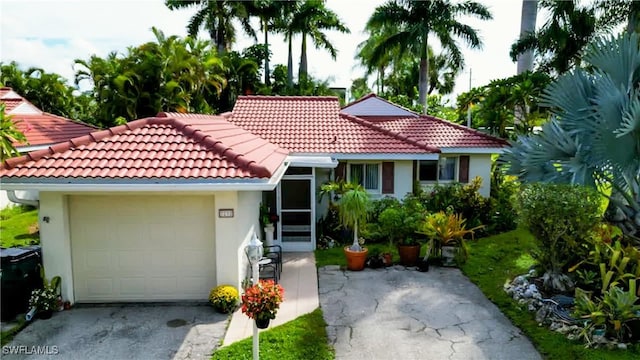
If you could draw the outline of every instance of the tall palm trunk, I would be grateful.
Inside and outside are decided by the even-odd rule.
[[[290,89],[294,88],[293,87],[293,70],[292,49],[292,36],[291,32],[288,36],[288,54],[287,75],[287,87]]]
[[[306,33],[302,32],[302,39],[301,54],[299,70],[299,78],[298,76],[299,81],[302,81],[302,79],[307,77],[307,56],[306,52],[307,46],[306,37]]]
[[[264,33],[265,55],[264,63],[265,83],[266,86],[270,86],[270,79],[269,58],[269,51],[268,32],[269,28],[268,27],[268,22],[267,18],[263,18]]]
[[[423,107],[423,114],[427,115],[428,107],[427,99],[428,83],[428,74],[429,70],[428,57],[428,38],[425,34],[423,45],[421,51],[420,65],[419,78],[419,102]]]
[[[526,35],[530,33],[534,33],[536,25],[537,15],[538,0],[522,0],[522,6],[520,30],[520,40]],[[524,72],[533,70],[533,50],[530,50],[519,55],[517,59],[517,74],[520,74]]]

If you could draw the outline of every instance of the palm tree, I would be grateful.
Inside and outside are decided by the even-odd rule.
[[[356,56],[362,66],[365,67],[365,76],[367,77],[375,71],[377,74],[377,93],[380,94],[384,93],[385,72],[388,67],[395,63],[401,62],[402,54],[401,49],[396,48],[384,54],[380,58],[373,59],[371,55],[376,48],[389,36],[393,35],[399,31],[398,27],[391,24],[389,26],[372,28],[367,26],[365,30],[368,34],[368,39],[358,45],[358,52]]]
[[[538,0],[522,0],[521,26],[520,29],[520,40],[530,34],[535,33],[537,14]],[[518,55],[517,60],[517,75],[527,71],[533,71],[533,50],[528,50]]]
[[[171,10],[195,7],[199,8],[188,24],[187,29],[190,36],[195,38],[202,27],[207,31],[210,37],[215,44],[219,54],[229,50],[231,46],[235,41],[235,29],[232,20],[237,18],[246,34],[256,39],[256,34],[251,26],[248,11],[244,1],[214,0],[166,0],[165,5]]]
[[[458,21],[459,16],[470,16],[485,20],[490,20],[492,16],[487,7],[474,1],[468,0],[455,4],[448,0],[417,1],[405,0],[391,0],[376,9],[367,22],[367,28],[373,28],[398,27],[399,31],[385,38],[371,53],[371,62],[376,63],[394,49],[399,49],[403,53],[409,53],[420,59],[419,88],[419,102],[423,107],[425,115],[427,111],[428,75],[428,57],[429,35],[433,34],[437,37],[443,48],[449,52],[456,63],[463,64],[462,54],[454,38],[460,38],[472,48],[480,48],[482,43],[475,29]]]
[[[285,11],[285,15],[279,25],[280,31],[284,33],[285,37],[289,42],[288,76],[288,82],[292,85],[292,58],[291,43],[293,35],[300,34],[302,37],[300,62],[299,71],[299,81],[307,76],[307,36],[310,36],[316,48],[323,48],[329,52],[334,60],[337,55],[337,51],[331,43],[324,32],[330,30],[338,31],[344,33],[350,33],[349,29],[345,27],[338,17],[336,13],[326,7],[323,0],[306,0],[302,3],[294,2]]]
[[[578,0],[564,1],[541,0],[540,5],[550,10],[550,17],[539,31],[525,34],[513,44],[510,54],[514,62],[520,54],[532,51],[536,51],[540,59],[541,69],[545,71],[553,70],[560,75],[580,63],[580,54],[585,45],[597,34],[597,21],[595,7],[581,7]]]
[[[639,113],[640,101],[638,90],[640,75],[640,50],[638,34],[634,32],[617,38],[599,39],[588,45],[582,58],[589,66],[565,73],[546,90],[543,100],[551,108],[555,118],[543,126],[541,133],[519,138],[512,148],[506,150],[504,160],[508,162],[510,172],[526,182],[552,182],[581,184],[599,188],[603,186],[612,188],[607,215],[608,219],[621,227],[624,233],[640,244],[640,127]]]
[[[270,76],[269,59],[270,55],[268,35],[271,30],[276,30],[278,23],[282,21],[285,9],[289,8],[293,4],[299,0],[254,0],[248,5],[249,15],[258,17],[260,21],[260,27],[264,35],[264,43],[266,51],[264,59],[264,82],[266,86],[270,86]]]

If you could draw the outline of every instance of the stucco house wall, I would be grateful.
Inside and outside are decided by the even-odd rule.
[[[215,203],[215,218],[209,220],[215,223],[211,244],[215,249],[215,258],[210,260],[215,262],[215,278],[216,284],[230,284],[239,288],[247,273],[248,263],[244,252],[244,248],[253,235],[258,232],[258,218],[261,195],[260,191],[229,191],[204,194],[200,196],[210,197]],[[69,200],[71,195],[57,192],[41,192],[39,219],[41,242],[43,250],[43,261],[47,278],[62,276],[62,297],[75,303],[72,251],[71,247],[73,242],[70,226],[70,216]],[[221,218],[217,216],[220,209],[234,209],[234,218]],[[157,194],[157,196],[165,197],[167,202],[171,202],[173,197],[181,194]],[[104,197],[111,195],[103,193]],[[183,236],[190,236],[187,232]]]

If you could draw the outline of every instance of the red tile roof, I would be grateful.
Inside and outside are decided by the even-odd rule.
[[[240,96],[237,101],[231,114],[227,114],[229,121],[294,153],[355,154],[388,153],[418,153],[439,152],[435,148],[420,142],[378,127],[370,122],[345,114],[341,114],[337,97],[283,96]]]
[[[507,141],[499,138],[488,135],[476,130],[444,120],[429,116],[421,116],[417,118],[413,117],[397,119],[391,119],[374,123],[380,127],[399,134],[425,143],[438,148],[460,147],[465,148],[498,148],[510,145]]]
[[[6,178],[111,179],[218,179],[241,178],[270,178],[286,158],[286,151],[232,124],[218,116],[170,114],[162,113],[157,117],[138,120],[119,126],[80,137],[16,158],[6,160],[0,171],[0,177]]]
[[[485,148],[496,148],[508,146],[508,142],[502,139],[488,135],[473,129],[434,117],[421,115],[384,99],[374,94],[369,94],[343,107],[342,111],[366,120],[381,128],[438,148],[456,147]]]
[[[18,129],[23,132],[28,142],[28,145],[22,144],[14,144],[17,146],[26,146],[45,145],[52,144],[68,140],[72,138],[88,134],[97,130],[98,128],[87,124],[76,122],[60,116],[42,112],[40,115],[11,115]]]
[[[0,102],[5,103],[5,110],[7,114],[11,115],[18,129],[23,132],[29,144],[14,143],[15,146],[31,146],[52,144],[64,141],[96,131],[96,127],[59,116],[43,112],[19,95],[14,92],[11,88],[4,87],[0,89]],[[24,113],[19,111],[23,107],[17,108],[21,105],[29,109]]]

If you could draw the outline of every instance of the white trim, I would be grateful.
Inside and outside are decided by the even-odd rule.
[[[440,149],[443,154],[457,153],[462,154],[501,154],[504,150],[504,148],[491,148],[481,147],[477,148],[469,147],[441,147]]]
[[[359,160],[382,161],[409,160],[438,160],[440,153],[424,153],[383,153],[361,154],[334,154],[333,156],[338,160]]]
[[[316,249],[316,192],[315,167],[312,167],[312,171],[311,174],[303,175],[283,175],[282,180],[310,180],[310,209],[296,209],[282,210],[282,182],[280,181],[277,186],[276,193],[276,202],[277,212],[280,217],[281,221],[277,229],[277,244],[283,247],[283,251],[290,251],[294,252],[305,251],[312,251]],[[282,213],[293,212],[308,212],[310,213],[310,241],[306,242],[284,242],[282,236]]]
[[[124,182],[118,183],[112,181],[109,183],[77,183],[83,180],[71,179],[67,183],[55,182],[47,182],[49,183],[38,182],[38,178],[30,178],[33,181],[23,182],[19,179],[2,179],[0,186],[0,190],[32,190],[58,192],[71,192],[75,193],[88,192],[172,192],[176,191],[187,192],[230,191],[234,190],[241,191],[269,191],[275,189],[288,167],[288,163],[284,162],[274,173],[270,179],[224,180],[213,182],[192,183],[184,182],[167,183],[167,180],[157,180],[165,183],[128,183]],[[62,179],[52,179],[55,181],[65,181]],[[103,179],[99,181],[110,181]]]
[[[0,189],[5,190],[35,190],[51,192],[147,192],[175,192],[173,191],[188,192],[219,191],[229,191],[233,190],[242,191],[266,191],[273,190],[278,182],[267,181],[250,183],[251,182],[243,183],[236,182],[226,183],[185,183],[163,184],[79,184],[67,183],[63,184],[23,183],[8,183],[3,179]]]
[[[12,100],[23,100],[23,98],[13,90],[11,90],[7,92],[7,93],[0,97],[0,99],[7,100],[11,99]]]
[[[52,143],[50,144],[36,145],[30,146],[32,145],[22,146],[16,147],[16,151],[17,150],[22,154],[43,149],[45,149],[55,144],[56,143]]]
[[[10,111],[6,114],[18,116],[23,115],[40,115],[44,112],[33,105],[27,102],[23,102]]]
[[[330,168],[335,168],[338,164],[337,160],[333,159],[329,156],[324,156],[298,155],[289,155],[286,159],[290,166],[295,167],[307,167]]]

